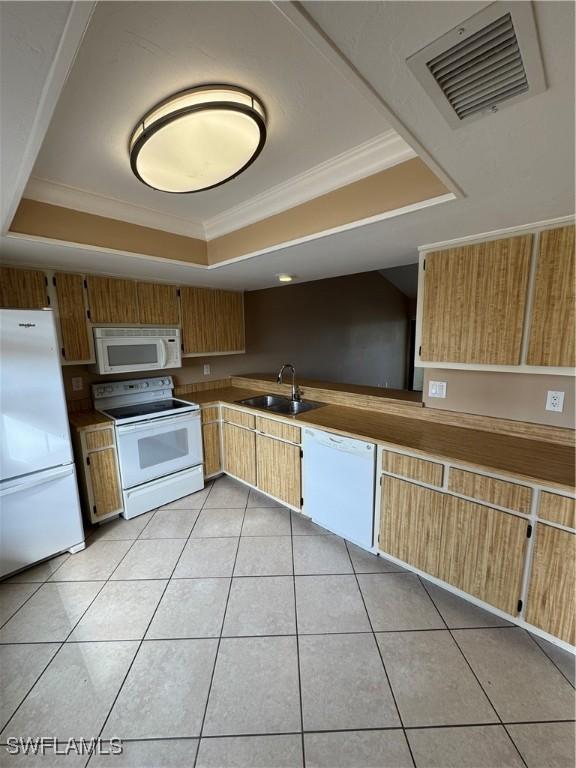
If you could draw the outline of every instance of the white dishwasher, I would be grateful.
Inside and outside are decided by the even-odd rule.
[[[365,548],[373,548],[373,531],[376,448],[374,444],[360,440],[343,437],[315,429],[303,428],[303,488],[304,512],[320,525]]]

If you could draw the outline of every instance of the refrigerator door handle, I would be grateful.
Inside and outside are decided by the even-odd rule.
[[[52,481],[69,475],[74,472],[74,465],[65,465],[49,470],[33,474],[20,479],[7,481],[0,486],[0,497],[45,484]]]

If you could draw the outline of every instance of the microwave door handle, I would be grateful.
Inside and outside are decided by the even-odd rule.
[[[167,364],[167,351],[166,342],[163,338],[159,340],[160,354],[160,367],[165,368]]]

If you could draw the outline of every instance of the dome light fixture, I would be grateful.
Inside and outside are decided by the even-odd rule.
[[[281,273],[276,276],[279,282],[284,283],[288,283],[293,281],[294,277],[295,276],[285,273]]]
[[[129,144],[130,163],[133,172],[140,181],[156,190],[171,193],[191,193],[214,188],[237,176],[253,163],[262,150],[266,139],[266,114],[262,103],[249,91],[235,86],[223,85],[207,85],[193,88],[174,94],[158,104],[140,119],[132,133]]]

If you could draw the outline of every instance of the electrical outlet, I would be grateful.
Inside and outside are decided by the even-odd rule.
[[[429,381],[428,392],[428,397],[439,398],[446,398],[447,383],[443,381]]]
[[[72,391],[76,392],[78,391],[82,391],[83,389],[83,378],[81,377],[73,377],[71,381],[72,387]]]
[[[211,367],[210,364],[204,364],[203,369],[203,374],[206,376],[210,375],[211,371]]]
[[[559,413],[563,412],[564,398],[565,393],[562,391],[553,391],[549,390],[547,393],[546,406],[547,411],[559,412]]]

